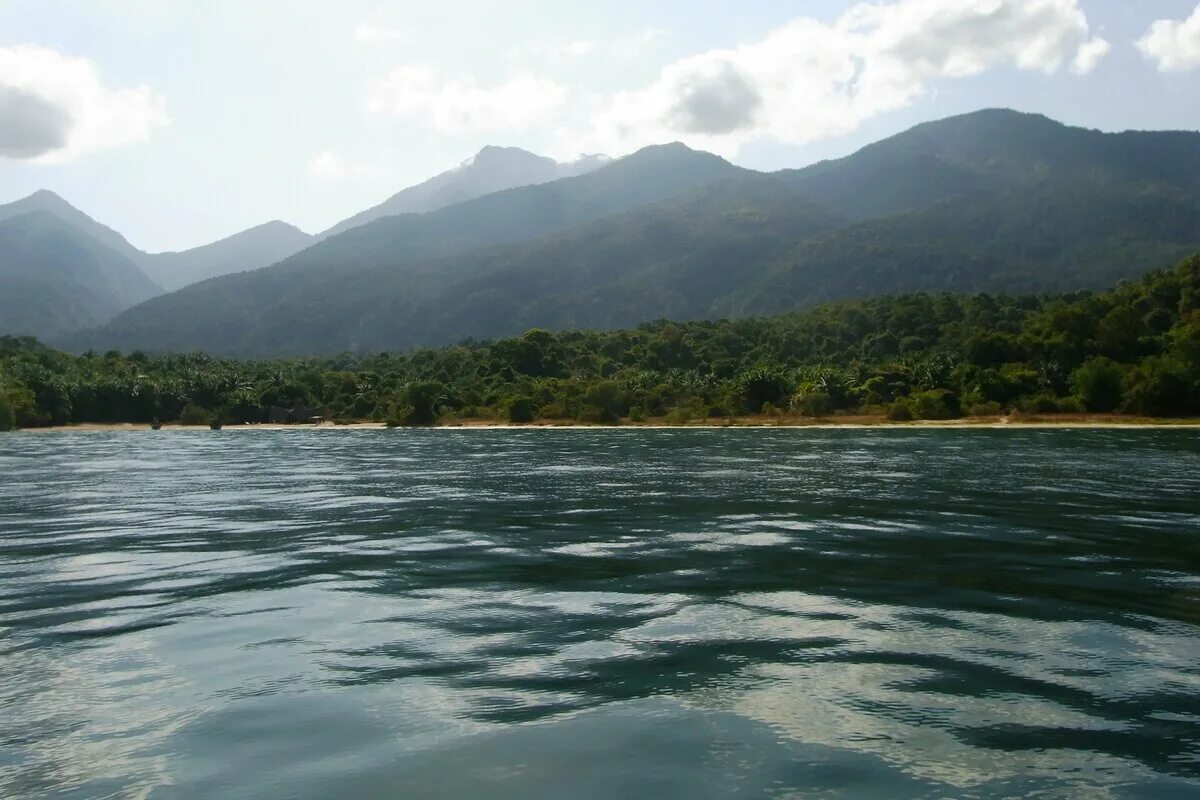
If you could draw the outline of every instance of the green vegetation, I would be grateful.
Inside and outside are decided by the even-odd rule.
[[[215,415],[210,411],[195,403],[189,402],[179,413],[179,423],[186,426],[202,426],[210,424],[215,419]]]
[[[16,419],[12,404],[8,396],[4,386],[0,383],[0,432],[12,430],[16,424]]]
[[[918,294],[839,303],[785,316],[717,322],[655,322],[628,331],[551,333],[537,328],[515,338],[397,354],[347,355],[312,360],[230,361],[197,354],[148,357],[142,353],[66,355],[27,339],[0,338],[0,377],[6,402],[19,426],[93,422],[149,422],[155,418],[204,424],[215,418],[230,423],[266,421],[272,409],[307,408],[336,420],[374,420],[396,425],[425,425],[471,418],[501,420],[570,419],[604,424],[626,419],[683,423],[764,413],[822,417],[858,413],[897,420],[954,418],[962,414],[1119,412],[1153,416],[1200,415],[1200,261],[1199,257],[1106,292],[1051,296]]]

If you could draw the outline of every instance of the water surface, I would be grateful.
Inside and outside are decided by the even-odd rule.
[[[17,434],[0,437],[0,796],[7,798],[525,798],[738,797],[953,798],[1188,798],[1200,795],[1200,433],[1193,431],[738,430],[308,431]]]

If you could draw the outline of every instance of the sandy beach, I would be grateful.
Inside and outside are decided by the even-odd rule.
[[[932,420],[893,422],[881,417],[850,416],[819,419],[796,417],[772,417],[752,416],[684,424],[668,424],[660,421],[624,422],[619,425],[581,424],[572,420],[550,420],[524,424],[515,424],[483,419],[457,420],[433,426],[436,430],[494,430],[517,429],[541,430],[662,429],[792,428],[799,429],[863,429],[867,428],[910,429],[1162,429],[1200,427],[1200,419],[1158,419],[1112,415],[1031,415],[1019,417],[972,417],[949,420]],[[327,422],[319,425],[297,425],[261,423],[227,425],[211,433],[264,431],[313,431],[391,430],[384,423],[368,422],[337,424]],[[154,432],[147,423],[85,423],[74,425],[21,429],[26,433],[99,432]],[[163,424],[159,432],[190,431],[210,431],[206,426],[187,426],[171,423]]]

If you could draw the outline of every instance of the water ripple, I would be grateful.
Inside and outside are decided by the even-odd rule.
[[[989,797],[1190,797],[1200,793],[1200,445],[1193,431],[859,431],[789,430],[446,431],[22,434],[0,439],[0,795],[7,797],[622,797],[654,791],[670,796]]]

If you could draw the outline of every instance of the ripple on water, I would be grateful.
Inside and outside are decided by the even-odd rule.
[[[521,797],[728,796],[1182,798],[1200,794],[1200,444],[1191,431],[862,431],[860,430],[318,431],[11,436],[0,441],[0,604],[0,795],[7,797],[169,796],[174,797],[340,796]]]

